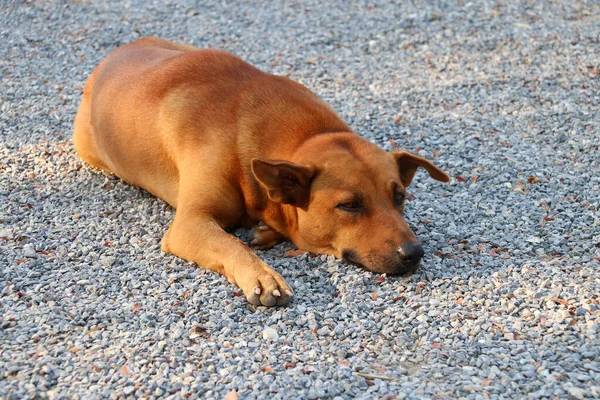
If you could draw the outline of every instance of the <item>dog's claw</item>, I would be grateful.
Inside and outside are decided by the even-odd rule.
[[[261,293],[261,289],[257,287],[257,288],[254,289],[254,293],[257,295],[260,295]]]
[[[285,293],[288,297],[292,297],[293,296],[293,292],[289,290],[285,290]]]
[[[275,290],[272,292],[274,296],[279,297],[281,297],[281,295],[280,291],[276,289],[277,290]]]

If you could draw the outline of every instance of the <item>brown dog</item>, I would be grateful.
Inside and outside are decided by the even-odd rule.
[[[405,192],[418,167],[423,167],[434,179],[447,182],[448,176],[427,160],[404,151],[386,152],[354,133],[331,108],[305,87],[286,78],[264,73],[225,51],[202,50],[156,38],[144,38],[117,49],[98,66],[87,81],[74,128],[74,145],[82,159],[156,195],[177,209],[175,218],[162,241],[162,250],[223,274],[242,289],[249,302],[268,306],[286,304],[292,295],[292,290],[283,278],[241,241],[225,232],[224,228],[237,225],[248,226],[264,221],[253,230],[252,246],[268,248],[288,238],[301,250],[332,255],[379,273],[401,274],[413,270],[423,255],[423,249],[402,216]]]

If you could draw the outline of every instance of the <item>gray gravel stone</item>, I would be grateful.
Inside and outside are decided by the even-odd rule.
[[[320,1],[224,2],[134,0],[126,2],[2,2],[0,19],[0,398],[119,398],[123,397],[222,398],[234,389],[240,398],[467,398],[600,398],[599,326],[600,260],[600,118],[599,3],[594,1],[533,1],[324,2]],[[433,160],[454,178],[445,186],[417,172],[404,214],[427,251],[419,271],[408,277],[380,277],[328,257],[285,257],[289,242],[258,253],[294,287],[295,296],[288,308],[272,309],[250,306],[225,279],[160,251],[160,240],[175,213],[160,200],[113,177],[88,168],[77,158],[69,141],[84,82],[98,63],[117,46],[147,35],[231,51],[260,68],[299,81],[323,97],[360,134],[390,151],[397,145]],[[263,340],[264,327],[275,329],[278,340]],[[248,231],[238,230],[232,233],[247,241]]]
[[[22,253],[24,257],[33,258],[37,258],[37,254],[35,249],[33,245],[29,244],[28,244],[23,247],[23,253]]]

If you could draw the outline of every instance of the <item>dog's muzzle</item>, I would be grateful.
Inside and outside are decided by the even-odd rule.
[[[363,260],[355,250],[351,249],[342,250],[342,258],[346,263],[378,273],[386,273],[392,275],[402,275],[412,273],[416,270],[419,263],[424,254],[424,248],[417,242],[409,242],[404,244],[396,250],[396,254],[386,256],[376,259]],[[365,263],[365,261],[370,261],[373,263]]]
[[[348,264],[354,265],[359,267],[362,268],[367,269],[360,261],[360,259],[358,255],[354,250],[347,249],[342,251],[342,259]]]

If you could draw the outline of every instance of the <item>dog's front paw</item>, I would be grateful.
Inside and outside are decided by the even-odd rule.
[[[249,303],[256,305],[271,306],[288,304],[293,294],[291,287],[287,283],[284,278],[271,268],[265,265],[262,269],[257,270],[245,277],[244,282],[237,282],[246,296]]]
[[[267,249],[272,247],[280,243],[285,240],[284,236],[267,225],[261,221],[258,225],[254,226],[250,232],[250,245],[255,248],[261,250]]]

